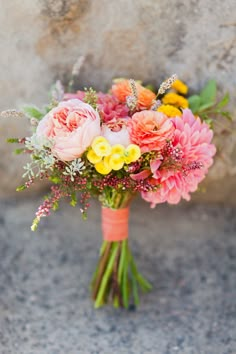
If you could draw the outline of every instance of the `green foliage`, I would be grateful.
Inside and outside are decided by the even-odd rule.
[[[214,80],[210,80],[202,90],[200,93],[201,102],[201,106],[205,105],[203,104],[215,103],[216,97],[216,90],[217,92],[216,81]]]
[[[20,149],[15,149],[14,151],[16,155],[18,155],[24,152],[26,150],[23,148],[18,148]]]
[[[154,85],[150,84],[149,84],[144,87],[155,93],[156,92],[155,89]]]
[[[22,108],[26,115],[30,118],[34,118],[38,120],[42,119],[45,114],[45,113],[41,111],[35,106],[25,106]]]
[[[35,218],[33,221],[32,226],[31,224],[31,229],[32,231],[36,231],[38,226],[39,222],[38,218]]]
[[[211,126],[213,125],[213,117],[216,115],[220,115],[232,121],[232,118],[229,112],[221,109],[226,106],[229,102],[230,97],[227,92],[222,99],[218,103],[216,98],[217,92],[216,80],[210,80],[198,95],[196,93],[188,98],[189,106],[193,113],[200,116],[205,122]]]
[[[84,91],[85,89],[85,93],[84,102],[85,102],[90,105],[95,109],[97,109],[97,104],[98,98],[97,93],[94,89],[90,87],[89,89],[85,88]]]
[[[19,139],[17,138],[8,138],[6,141],[9,143],[19,143]]]
[[[60,177],[55,175],[53,175],[49,177],[49,180],[55,184],[58,184],[62,182]]]
[[[59,202],[57,201],[56,200],[53,204],[53,208],[52,206],[53,211],[55,211],[59,209]]]
[[[71,198],[70,205],[74,207],[77,205],[77,197],[75,192],[72,192],[71,194]]]
[[[189,106],[193,113],[194,113],[198,111],[201,104],[201,100],[200,96],[196,95],[193,95],[188,98]]]
[[[193,113],[195,114],[199,112],[203,111],[210,107],[211,107],[215,104],[216,98],[216,84],[215,80],[210,80],[199,94],[199,95],[196,94],[191,96],[188,98],[189,106]]]
[[[22,191],[26,189],[26,187],[24,184],[19,186],[16,188],[17,193],[19,191]]]

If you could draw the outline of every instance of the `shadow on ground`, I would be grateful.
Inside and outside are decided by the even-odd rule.
[[[0,201],[0,354],[75,354],[79,353],[104,354],[140,353],[167,354],[236,354],[236,209],[227,207],[185,204],[177,207],[161,206],[154,210],[150,210],[148,205],[140,200],[135,201],[132,206],[130,225],[130,239],[137,263],[146,277],[151,281],[154,287],[152,293],[141,296],[141,305],[137,311],[132,306],[129,311],[106,308],[94,311],[88,295],[89,282],[97,260],[99,247],[101,241],[99,205],[94,202],[89,212],[89,219],[85,223],[80,217],[78,209],[66,205],[52,217],[45,219],[36,233],[31,233],[29,226],[39,201],[34,200],[16,201]]]

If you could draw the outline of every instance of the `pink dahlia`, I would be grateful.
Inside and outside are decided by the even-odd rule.
[[[180,201],[181,197],[187,200],[191,199],[189,193],[197,190],[198,185],[204,178],[213,162],[213,157],[216,151],[215,146],[211,142],[213,136],[213,132],[206,123],[201,122],[200,118],[195,118],[190,109],[184,109],[182,118],[176,117],[172,119],[175,129],[171,144],[165,149],[163,149],[163,161],[152,161],[151,168],[154,178],[152,181],[161,187],[154,192],[143,192],[142,196],[146,201],[150,202],[152,207],[159,203],[167,202],[171,204],[176,204]]]
[[[101,118],[104,123],[106,123],[112,120],[117,119],[124,118],[128,117],[128,107],[124,104],[119,102],[117,98],[113,95],[109,94],[105,94],[101,92],[98,92],[98,107]],[[64,96],[64,100],[73,99],[73,98],[77,98],[83,101],[85,96],[85,92],[83,91],[76,91],[78,92],[74,94],[70,93],[66,93]]]

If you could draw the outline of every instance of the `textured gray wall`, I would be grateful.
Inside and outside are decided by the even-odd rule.
[[[195,90],[201,87],[210,78],[215,78],[223,91],[229,90],[232,98],[231,107],[233,111],[236,94],[236,20],[235,0],[181,0],[161,1],[157,0],[63,0],[0,0],[0,65],[1,75],[0,98],[0,110],[15,107],[19,108],[22,103],[34,103],[39,105],[47,102],[47,93],[52,83],[58,78],[65,82],[76,59],[82,55],[86,58],[79,82],[80,87],[91,85],[98,89],[106,89],[110,84],[113,77],[124,76],[138,78],[156,85],[169,74],[176,73]],[[236,188],[236,136],[225,134],[218,139],[221,150],[207,180],[207,193],[197,195],[197,199],[232,201],[236,199],[236,193],[232,193]],[[7,136],[24,136],[27,132],[25,121],[17,119],[10,121],[3,117],[0,122],[1,139],[0,144],[0,196],[6,196],[14,193],[14,188],[21,180],[23,157],[13,157],[12,146],[7,146],[4,141]]]

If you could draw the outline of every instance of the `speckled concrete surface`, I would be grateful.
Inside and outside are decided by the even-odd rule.
[[[109,308],[94,310],[88,296],[88,286],[97,258],[100,241],[99,205],[95,202],[90,210],[89,221],[83,222],[80,218],[78,210],[64,204],[62,209],[50,218],[45,220],[37,233],[30,233],[29,225],[39,200],[0,201],[0,354],[111,354],[133,353],[174,354],[236,354],[236,210],[228,207],[195,205],[186,204],[176,207],[161,206],[152,212],[142,200],[136,200],[132,206],[130,229],[130,236],[134,253],[138,264],[154,286],[152,293],[141,297],[141,305],[138,310],[120,311]]]

